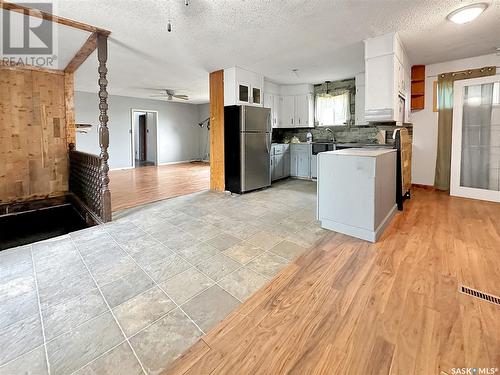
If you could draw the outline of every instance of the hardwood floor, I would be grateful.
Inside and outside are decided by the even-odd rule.
[[[443,193],[416,188],[403,213],[399,213],[378,243],[373,244],[334,233],[328,235],[284,270],[272,281],[199,341],[173,364],[168,374],[434,374],[452,374],[452,367],[500,368],[500,306],[459,293],[457,288],[462,284],[499,296],[500,289],[500,205],[451,197]]]
[[[110,171],[110,187],[112,198],[112,211],[114,212],[156,201],[209,189],[209,182],[210,168],[208,163],[196,162],[187,163],[158,166],[151,166],[125,170]]]

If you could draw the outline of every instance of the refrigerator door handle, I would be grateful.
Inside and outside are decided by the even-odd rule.
[[[272,137],[271,133],[268,133],[266,137],[266,147],[268,154],[269,155],[270,155],[271,147],[271,135]]]

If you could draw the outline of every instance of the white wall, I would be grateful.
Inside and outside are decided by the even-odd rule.
[[[108,99],[109,109],[108,113],[109,117],[110,144],[109,151],[110,156],[109,163],[111,169],[132,167],[131,109],[150,110],[158,111],[158,142],[159,164],[182,161],[196,160],[200,159],[200,140],[202,129],[198,126],[199,118],[199,105],[183,103],[172,103],[161,101],[119,96],[110,96]],[[86,134],[77,133],[77,149],[89,153],[99,154],[98,125],[98,98],[97,94],[82,92],[75,92],[75,110],[77,123],[89,123],[95,126]]]
[[[473,68],[478,68],[486,66],[500,66],[500,55],[492,54],[428,65],[426,66],[425,97],[425,109],[412,112],[411,119],[413,126],[413,144],[412,167],[412,182],[416,184],[430,185],[434,185],[435,166],[437,150],[438,117],[438,113],[433,111],[433,83],[437,78],[437,74]]]
[[[206,126],[201,128],[200,135],[200,157],[204,160],[209,160],[210,150],[210,145],[209,132]],[[210,110],[208,102],[207,104],[202,104],[198,105],[199,117],[199,122],[203,121],[210,116]]]

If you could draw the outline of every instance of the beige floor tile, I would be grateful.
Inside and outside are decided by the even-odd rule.
[[[161,284],[160,286],[179,306],[195,295],[206,289],[214,284],[214,281],[210,279],[193,267],[177,275]]]
[[[216,281],[220,279],[226,275],[240,267],[240,264],[232,259],[222,254],[218,254],[207,261],[203,263],[197,264],[196,268],[206,275],[212,279]]]
[[[149,375],[150,374],[156,375],[161,373],[167,366],[198,340],[202,334],[194,324],[178,309],[176,309],[130,339],[131,344]]]
[[[269,278],[273,278],[279,271],[286,267],[289,261],[281,257],[269,252],[265,252],[247,264],[246,267],[247,267]]]
[[[241,301],[245,301],[248,297],[262,287],[268,280],[263,276],[250,269],[244,267],[219,280],[218,284],[228,292]]]
[[[274,253],[287,259],[291,260],[297,257],[306,251],[306,248],[299,245],[293,242],[286,240],[284,240],[277,245],[270,249],[270,252]]]
[[[252,244],[244,241],[237,244],[224,251],[223,253],[234,260],[242,264],[246,264],[258,255],[262,254],[263,250],[259,247]]]
[[[176,307],[175,303],[169,298],[165,294],[161,289],[155,286],[151,289],[137,296],[114,308],[113,311],[125,334],[129,337],[136,333],[157,319],[166,314],[174,308]]]
[[[260,231],[247,239],[247,242],[259,247],[264,250],[269,250],[283,240],[283,237],[266,231]]]
[[[207,332],[223,319],[240,304],[239,301],[218,286],[214,285],[198,295],[183,305],[182,308],[191,319],[202,328],[204,332]]]

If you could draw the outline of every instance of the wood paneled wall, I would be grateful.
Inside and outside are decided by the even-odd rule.
[[[59,72],[46,72],[31,70],[17,70],[0,68],[0,203],[7,203],[60,195],[68,190],[68,136],[66,128],[65,80],[64,74]]]
[[[225,186],[224,155],[224,70],[220,70],[210,73],[210,189],[224,192]]]

